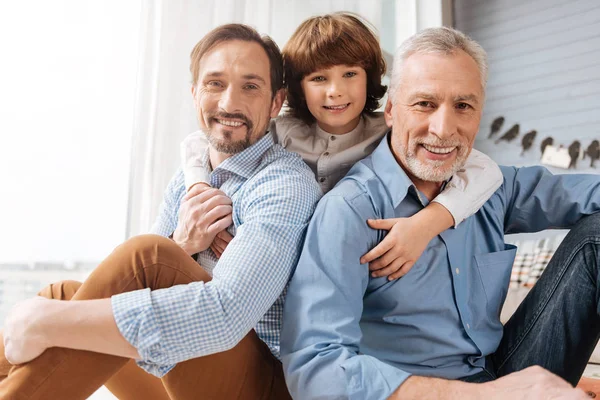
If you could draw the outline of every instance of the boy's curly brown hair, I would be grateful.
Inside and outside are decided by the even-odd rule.
[[[360,66],[366,71],[367,79],[367,98],[363,112],[373,112],[380,106],[379,101],[385,94],[387,87],[381,84],[381,80],[386,70],[386,64],[377,37],[372,29],[359,16],[349,13],[342,12],[311,18],[303,22],[297,29],[282,50],[285,81],[287,89],[287,102],[290,114],[309,124],[313,123],[315,119],[308,109],[301,84],[303,78],[317,70],[329,68],[336,65]]]

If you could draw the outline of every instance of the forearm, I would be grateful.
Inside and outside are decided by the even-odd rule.
[[[474,399],[487,398],[481,391],[484,385],[477,385],[458,381],[446,380],[438,378],[415,376],[410,376],[387,400],[426,400],[430,399],[433,400],[442,398],[450,400],[469,400]]]
[[[470,216],[477,212],[502,184],[504,178],[497,164],[484,154],[477,151],[473,150],[466,162],[463,169],[459,170],[448,183],[445,188],[433,201],[441,204],[453,215],[455,227]]]
[[[38,328],[42,334],[46,336],[49,347],[60,347],[109,354],[123,357],[139,359],[139,355],[137,351],[120,333],[114,318],[110,299],[98,299],[100,300],[68,301],[48,300],[45,304],[41,319]]]
[[[421,211],[413,216],[418,224],[429,240],[430,240],[444,231],[454,226],[455,222],[453,217],[449,210],[441,204],[437,202],[432,202]]]
[[[208,147],[208,142],[204,134],[200,132],[195,132],[187,136],[182,143],[180,149],[182,165],[185,177],[185,183],[186,191],[188,191],[196,184],[201,183],[210,184],[210,174],[203,162],[203,158]]]

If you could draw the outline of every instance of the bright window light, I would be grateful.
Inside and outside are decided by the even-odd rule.
[[[8,1],[0,3],[0,47],[2,54],[0,75],[0,264],[12,262],[93,262],[102,259],[125,238],[127,200],[140,22],[141,0],[116,1],[67,0]]]

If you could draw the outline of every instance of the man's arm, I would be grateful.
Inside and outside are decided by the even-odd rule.
[[[13,364],[21,364],[36,358],[46,349],[52,347],[60,347],[92,351],[125,357],[139,359],[138,351],[120,334],[114,319],[110,299],[105,299],[82,301],[60,301],[37,297],[20,303],[12,310],[5,322],[5,329],[3,333],[5,344],[5,355],[8,361]]]
[[[359,323],[363,310],[363,297],[369,281],[368,265],[359,263],[360,256],[378,241],[377,232],[368,228],[365,220],[377,217],[366,195],[360,196],[350,204],[341,196],[329,194],[321,200],[310,223],[301,257],[287,292],[281,340],[282,359],[288,387],[294,399],[328,398],[377,399],[387,398],[407,378],[409,374],[367,355],[359,355],[359,345],[362,334]]]
[[[178,169],[165,190],[163,195],[163,199],[159,207],[158,215],[149,232],[161,236],[168,237],[175,231],[178,221],[178,215],[179,203],[185,194],[184,181],[184,174],[182,169]]]
[[[139,352],[144,367],[159,375],[166,373],[178,362],[227,350],[235,346],[260,320],[283,291],[298,257],[308,222],[320,195],[320,191],[309,170],[286,167],[279,170],[272,169],[263,179],[257,179],[241,198],[243,211],[239,216],[242,220],[233,239],[213,271],[213,278],[209,283],[197,282],[154,291],[145,290],[126,293],[112,297],[113,310],[120,332]],[[159,332],[150,338],[144,332]]]
[[[583,174],[573,174],[553,175],[544,167],[537,166],[520,168],[508,167],[502,167],[505,180],[502,190],[505,213],[505,233],[534,232],[555,228],[570,228],[583,217],[600,211],[600,179],[599,175]]]
[[[367,228],[363,221],[377,216],[369,202],[355,199],[350,203],[340,196],[327,195],[319,204],[310,224],[301,256],[287,293],[281,339],[281,351],[286,381],[291,394],[296,399],[389,399],[393,400],[454,399],[505,399],[516,400],[545,397],[550,392],[559,393],[563,399],[579,399],[582,393],[574,389],[562,379],[539,367],[528,368],[489,383],[477,384],[413,375],[360,352],[361,330],[359,324],[363,311],[363,299],[368,283],[368,268],[356,262],[359,254],[379,239],[374,231]]]

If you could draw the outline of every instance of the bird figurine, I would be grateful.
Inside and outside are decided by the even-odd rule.
[[[571,159],[568,169],[575,168],[576,170],[577,166],[577,161],[579,157],[581,149],[581,144],[579,141],[575,140],[568,148],[568,153]]]
[[[551,137],[548,137],[544,139],[541,144],[541,152],[543,156],[543,154],[545,150],[548,145],[553,145],[554,141],[555,140]]]
[[[502,116],[495,118],[491,125],[491,130],[489,135],[488,138],[490,138],[495,135],[499,132],[505,120],[503,116]]]
[[[522,147],[523,149],[521,153],[521,156],[523,156],[525,152],[531,148],[535,139],[537,132],[536,130],[531,130],[524,135],[522,139]]]
[[[591,168],[595,168],[594,164],[596,160],[600,159],[600,142],[597,140],[593,140],[587,148],[584,153],[584,157],[589,156],[591,160],[590,166]]]
[[[519,130],[520,128],[519,124],[515,124],[498,139],[497,139],[495,143],[497,144],[501,141],[503,140],[509,142],[516,138],[519,134]]]

